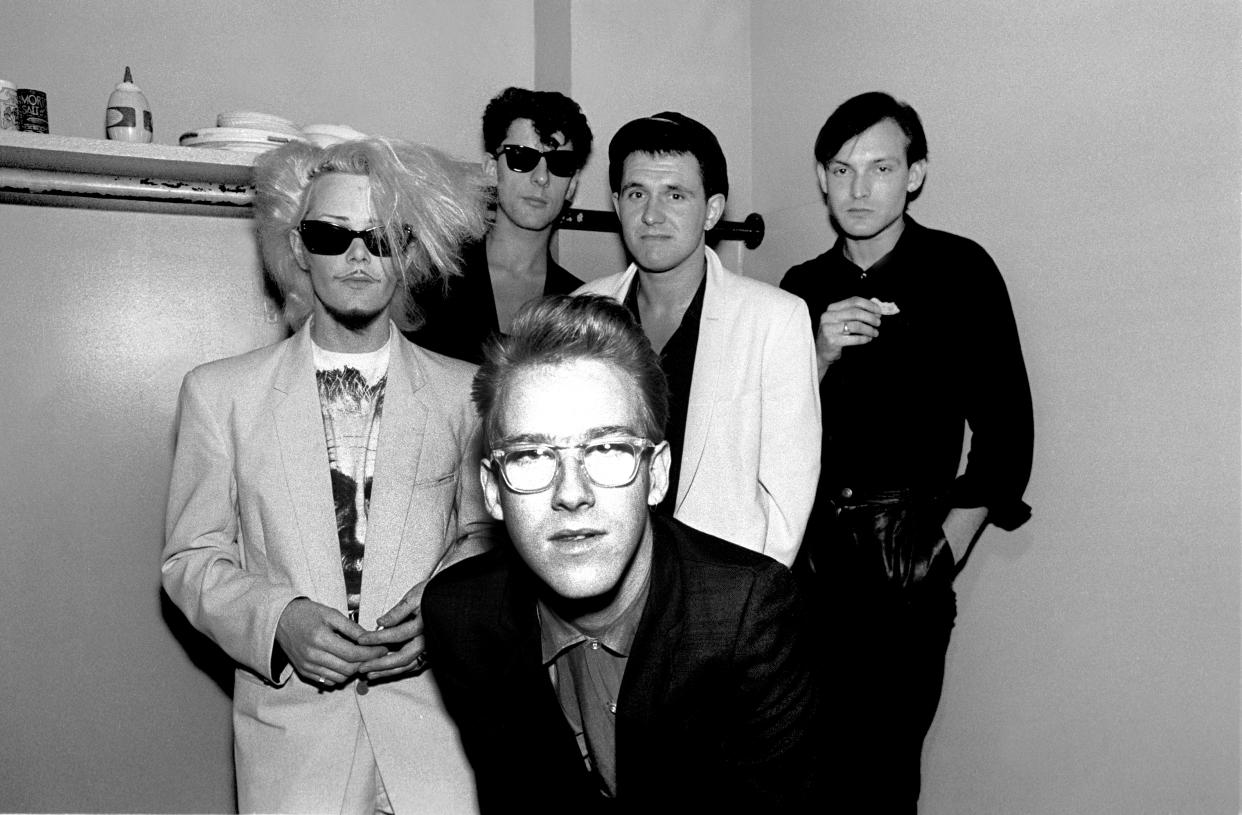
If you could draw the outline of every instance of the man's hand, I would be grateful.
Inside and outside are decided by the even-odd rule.
[[[877,337],[881,319],[880,308],[874,301],[856,296],[829,305],[820,318],[815,341],[819,376],[821,380],[831,365],[839,359],[845,347],[867,344]]]
[[[342,684],[359,671],[360,665],[383,655],[386,651],[383,647],[359,645],[357,639],[367,632],[363,628],[335,609],[304,598],[299,598],[290,602],[283,612],[277,626],[276,640],[295,670],[308,682],[325,687]]]
[[[358,640],[362,645],[379,645],[385,648],[384,655],[369,660],[359,666],[359,672],[365,674],[369,681],[423,670],[426,666],[425,642],[423,634],[424,623],[419,613],[422,595],[426,580],[412,587],[397,604],[377,620],[378,630],[364,633]]]

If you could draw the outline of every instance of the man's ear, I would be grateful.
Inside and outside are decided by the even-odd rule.
[[[826,196],[828,193],[828,174],[825,165],[816,162],[816,173],[821,193]]]
[[[299,232],[296,228],[289,230],[289,241],[295,260],[299,267],[305,270],[309,270],[309,264],[306,258],[306,251]]]
[[[707,203],[704,231],[710,231],[723,216],[726,208],[726,198],[723,194],[717,193],[708,198]]]
[[[615,214],[620,218],[619,199],[619,193],[615,192],[611,196]]]
[[[497,159],[493,156],[489,154],[485,154],[482,161],[482,170],[484,174],[493,186],[498,184],[498,176]]]
[[[572,203],[578,187],[580,175],[580,171],[576,171],[571,178],[567,187],[565,198],[565,203],[567,204]]]
[[[484,503],[490,515],[497,521],[503,521],[503,510],[499,498],[499,486],[496,476],[487,460],[480,460],[480,466],[479,475],[483,490]]]
[[[909,168],[907,188],[907,194],[911,195],[920,189],[925,179],[927,163],[926,159],[922,159],[911,164]]]
[[[653,507],[659,504],[664,498],[667,493],[669,484],[669,472],[671,464],[671,454],[669,445],[667,441],[662,441],[653,451],[649,464],[649,483],[647,503]]]

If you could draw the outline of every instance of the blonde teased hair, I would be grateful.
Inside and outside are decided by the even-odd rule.
[[[365,138],[322,147],[295,141],[257,157],[255,164],[255,220],[264,267],[279,291],[287,323],[296,330],[310,315],[314,298],[308,273],[297,264],[289,239],[307,211],[310,183],[320,175],[336,172],[366,176],[371,184],[371,205],[391,246],[406,246],[407,226],[413,236],[405,250],[392,257],[400,281],[389,313],[402,328],[415,328],[422,322],[412,291],[432,281],[460,274],[460,247],[464,242],[481,237],[486,230],[487,186],[477,167],[456,161],[434,148],[395,139]]]

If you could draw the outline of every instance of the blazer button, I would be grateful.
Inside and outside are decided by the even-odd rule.
[[[366,695],[369,691],[369,687],[368,682],[364,679],[359,679],[356,684],[355,691],[358,696]]]
[[[853,496],[854,492],[851,488],[845,486],[840,492],[841,497],[848,499]]]

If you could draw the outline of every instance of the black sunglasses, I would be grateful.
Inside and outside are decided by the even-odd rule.
[[[297,228],[307,252],[319,255],[338,255],[346,252],[355,238],[361,238],[366,249],[373,255],[380,257],[389,257],[394,253],[382,226],[360,231],[351,230],[336,224],[315,220],[302,220]],[[407,225],[405,231],[406,241],[402,248],[412,239],[412,232]]]
[[[531,172],[538,164],[541,157],[547,161],[547,170],[550,174],[560,177],[571,177],[578,169],[575,150],[554,150],[543,151],[526,146],[509,144],[502,146],[493,156],[498,160],[503,153],[510,170],[520,173]]]

